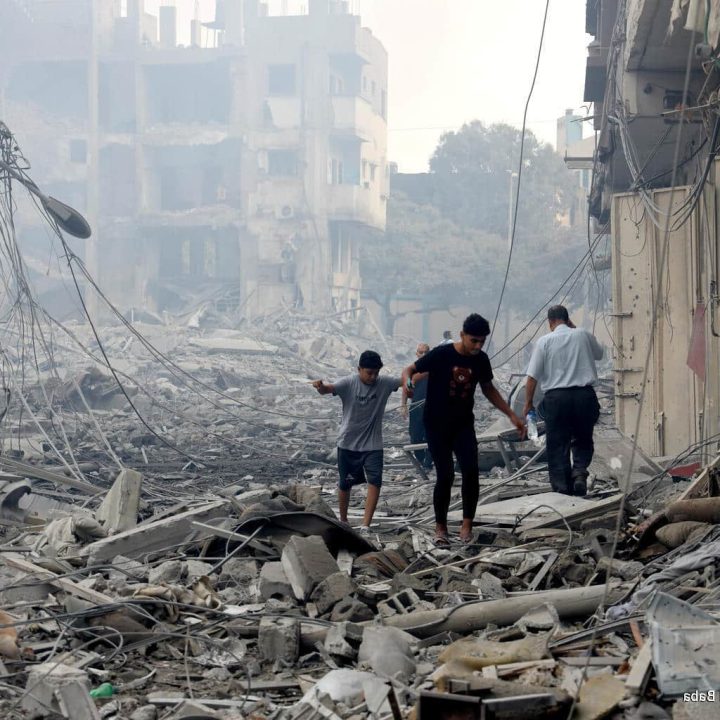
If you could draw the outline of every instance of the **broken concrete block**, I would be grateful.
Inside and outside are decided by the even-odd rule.
[[[348,575],[343,572],[336,572],[322,580],[311,594],[311,600],[316,604],[318,611],[321,615],[326,613],[337,603],[352,594],[356,589],[356,585]]]
[[[309,504],[312,501],[321,497],[322,486],[316,485],[312,486],[298,484],[294,486],[295,493],[295,497],[290,497],[300,505],[305,506]]]
[[[274,597],[293,597],[293,589],[286,575],[281,562],[266,562],[263,566],[260,574],[259,585],[259,589],[260,595],[263,600],[268,600]]]
[[[611,577],[618,577],[624,580],[634,580],[639,577],[644,569],[644,565],[637,561],[625,561],[617,559],[601,558],[597,564],[596,568],[597,572],[601,570],[606,572],[610,571]]]
[[[378,603],[378,610],[383,617],[389,617],[396,614],[405,614],[417,609],[431,609],[419,597],[412,589],[406,589],[390,597],[386,600]]]
[[[260,622],[258,634],[258,647],[263,660],[271,662],[278,660],[284,663],[291,664],[295,663],[299,657],[300,639],[300,623],[294,618],[271,618],[263,617]]]
[[[90,544],[81,549],[80,555],[88,558],[88,565],[102,564],[119,554],[134,559],[141,557],[145,558],[160,555],[170,547],[180,546],[208,535],[192,526],[193,522],[205,523],[215,518],[225,516],[230,512],[231,506],[229,501],[219,500],[180,513],[142,524],[136,527]]]
[[[148,576],[149,568],[144,564],[132,559],[119,555],[112,559],[112,568],[110,571],[110,579],[117,579],[121,578],[138,581],[142,581],[146,580]]]
[[[293,536],[286,545],[282,554],[281,562],[286,575],[292,586],[296,598],[300,600],[307,600],[316,586],[325,578],[339,571],[338,565],[328,550],[322,538],[317,536],[303,537]]]
[[[240,558],[231,558],[222,566],[218,583],[220,587],[231,585],[246,585],[257,580],[258,576],[258,565],[255,560]]]
[[[89,695],[91,685],[87,673],[78,668],[55,662],[47,662],[34,667],[29,671],[26,687],[26,693],[22,701],[22,707],[31,718],[43,718],[53,713],[75,720],[100,720],[100,716],[96,708],[94,700]]]
[[[259,503],[262,503],[272,498],[272,493],[266,489],[256,489],[243,492],[234,496],[235,502],[243,506],[248,506]]]
[[[201,718],[204,720],[218,719],[222,717],[219,713],[212,710],[201,703],[193,700],[185,700],[182,704],[173,711],[171,715],[167,716],[167,720],[197,720]]]
[[[330,618],[332,622],[348,622],[357,623],[374,619],[374,613],[366,604],[359,600],[351,598],[346,598],[335,605],[332,611]]]
[[[346,623],[339,623],[333,625],[329,628],[326,636],[324,645],[325,649],[330,655],[346,660],[352,660],[356,658],[357,652],[349,643],[346,638],[346,631],[345,629]]]
[[[182,576],[183,564],[181,560],[172,560],[164,562],[150,570],[148,576],[148,580],[151,585],[162,584],[174,584],[179,582]]]
[[[136,709],[130,716],[130,720],[157,720],[157,708],[153,705],[145,705]]]
[[[125,469],[121,471],[95,514],[97,520],[111,533],[121,532],[133,528],[137,525],[137,519],[139,508],[143,476],[136,471]]]
[[[413,647],[416,639],[404,631],[394,632],[398,629],[386,626],[367,626],[364,631],[362,642],[359,649],[358,661],[369,665],[374,672],[384,676],[397,678],[406,684],[415,673],[416,669]]]
[[[199,560],[191,559],[186,561],[186,568],[187,584],[192,585],[197,580],[202,577],[208,577],[212,572],[213,566],[210,564]]]
[[[506,598],[506,593],[503,588],[501,580],[492,574],[485,571],[479,578],[471,583],[477,586],[480,592],[482,599],[487,600],[494,600]]]

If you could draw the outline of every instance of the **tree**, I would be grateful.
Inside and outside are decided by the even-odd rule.
[[[402,194],[394,193],[388,205],[387,229],[385,233],[366,231],[360,242],[360,260],[364,294],[375,300],[382,307],[385,332],[392,336],[396,320],[404,313],[393,311],[393,302],[399,298],[425,298],[427,309],[446,309],[454,305],[467,304],[485,305],[491,301],[497,285],[496,260],[503,251],[504,241],[497,237],[470,229],[462,229],[446,218],[435,207],[415,204]]]
[[[511,174],[517,173],[521,138],[521,131],[506,124],[485,125],[478,120],[464,125],[458,131],[444,133],[429,163],[433,181],[434,203],[444,215],[460,225],[507,237]],[[530,240],[549,235],[558,225],[557,218],[572,206],[576,191],[574,178],[560,157],[549,144],[539,142],[532,132],[526,131],[524,149],[520,200],[516,236]],[[514,201],[516,187],[514,183],[512,195]]]

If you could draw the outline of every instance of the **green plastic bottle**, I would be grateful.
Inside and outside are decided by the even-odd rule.
[[[90,696],[95,699],[105,698],[109,698],[113,696],[115,692],[114,686],[110,683],[106,682],[95,688],[90,691]]]

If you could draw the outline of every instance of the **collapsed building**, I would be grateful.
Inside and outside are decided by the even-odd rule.
[[[593,103],[596,140],[587,157],[594,165],[590,210],[598,234],[610,234],[612,267],[611,284],[616,413],[618,428],[636,437],[639,445],[654,456],[672,455],[695,443],[707,448],[720,431],[720,351],[718,318],[718,217],[717,212],[718,88],[720,84],[715,50],[720,30],[719,3],[675,0],[588,0],[586,32],[593,36],[588,51],[584,100]]]
[[[247,317],[281,307],[311,307],[316,310],[348,310],[358,305],[360,289],[358,227],[384,228],[388,189],[387,142],[387,55],[381,43],[338,0],[310,0],[306,15],[272,16],[261,1],[218,2],[213,22],[192,21],[189,46],[178,46],[177,8],[162,6],[158,18],[146,12],[144,0],[56,0],[11,0],[0,11],[0,111],[7,124],[18,128],[25,148],[31,149],[36,181],[86,215],[95,232],[84,248],[87,266],[113,301],[153,311],[178,310],[189,291],[227,288],[225,308]],[[27,247],[43,241],[41,225],[24,225],[20,239]]]

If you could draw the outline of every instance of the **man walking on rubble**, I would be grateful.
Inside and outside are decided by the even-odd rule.
[[[427,388],[427,373],[417,373],[412,379],[414,386],[413,396],[408,411],[407,400],[407,394],[404,392],[401,405],[403,417],[409,417],[409,423],[408,428],[411,444],[420,444],[426,442],[426,435],[424,419],[424,410]],[[413,452],[417,460],[427,469],[432,468],[432,458],[428,449],[418,449]],[[416,350],[416,357],[421,358],[429,352],[431,347],[426,343],[418,343]]]
[[[569,495],[584,496],[587,492],[588,469],[594,453],[593,429],[599,417],[599,405],[594,387],[597,381],[596,360],[603,358],[603,348],[592,334],[583,329],[576,328],[569,318],[568,311],[564,306],[556,305],[547,310],[550,333],[537,340],[527,372],[524,415],[533,409],[533,398],[538,382],[544,391],[544,397],[538,409],[545,422],[547,455],[550,484],[554,491]]]
[[[436,525],[435,540],[437,544],[449,544],[447,518],[454,475],[453,452],[457,458],[461,470],[463,519],[460,538],[464,542],[472,541],[472,526],[479,495],[479,471],[473,409],[475,391],[478,384],[487,399],[510,419],[522,436],[525,430],[524,423],[512,410],[492,383],[493,375],[489,359],[482,349],[490,330],[487,320],[478,314],[471,314],[465,319],[459,341],[436,347],[402,372],[403,391],[411,397],[415,386],[412,379],[416,373],[428,373],[428,383],[424,417],[428,445],[437,474],[433,497]]]
[[[312,383],[321,395],[331,394],[339,396],[342,400],[343,412],[337,443],[339,478],[338,489],[340,520],[346,523],[352,485],[367,483],[367,496],[361,532],[368,532],[377,504],[382,483],[383,457],[382,421],[388,397],[400,387],[401,379],[378,375],[383,364],[379,354],[371,350],[365,350],[360,356],[357,374],[347,376],[331,384],[317,380]]]

